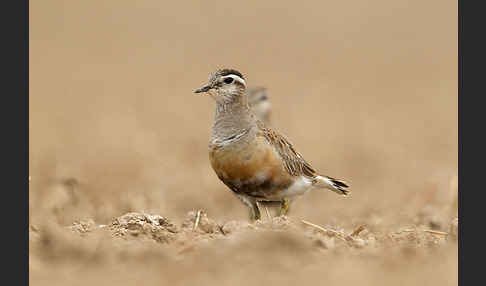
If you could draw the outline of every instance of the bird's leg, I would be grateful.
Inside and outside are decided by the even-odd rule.
[[[261,214],[257,203],[255,200],[252,204],[252,206],[250,208],[250,219],[255,220],[260,220],[261,218]]]
[[[290,204],[290,200],[286,198],[285,198],[281,200],[281,203],[280,216],[284,216],[288,213]]]
[[[249,213],[250,215],[250,219],[253,220],[260,220],[261,218],[261,214],[259,209],[255,198],[248,196],[244,194],[239,193],[235,193],[240,200],[246,205],[247,205],[250,211]]]

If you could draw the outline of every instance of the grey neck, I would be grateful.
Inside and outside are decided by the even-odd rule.
[[[245,94],[239,98],[241,99],[229,102],[221,103],[217,103],[214,121],[211,131],[211,142],[220,142],[231,141],[243,137],[247,137],[251,132],[250,131],[256,127],[256,118],[251,112],[245,97]]]

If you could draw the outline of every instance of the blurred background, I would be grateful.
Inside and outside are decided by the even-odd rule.
[[[434,216],[437,229],[457,213],[457,205],[451,204],[457,196],[458,137],[457,102],[457,1],[404,1],[213,1],[86,1],[30,0],[30,122],[29,163],[30,181],[29,200],[31,225],[51,220],[64,227],[79,218],[90,218],[101,224],[130,211],[155,213],[180,221],[189,210],[203,209],[212,217],[221,220],[247,220],[247,210],[218,179],[209,165],[208,143],[215,105],[209,97],[197,97],[191,92],[206,82],[209,74],[219,68],[234,68],[242,72],[249,85],[267,87],[272,105],[272,126],[288,137],[304,157],[321,173],[346,180],[351,185],[352,195],[344,199],[331,192],[311,192],[293,203],[290,216],[328,225],[353,226],[361,222],[388,227],[417,223],[426,216]]]

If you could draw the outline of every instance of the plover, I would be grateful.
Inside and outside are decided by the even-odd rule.
[[[280,215],[284,215],[288,212],[290,200],[295,197],[302,195],[313,189],[327,189],[344,196],[349,195],[348,185],[344,181],[317,173],[285,137],[276,131],[269,128],[253,114],[249,106],[246,92],[246,83],[242,74],[235,69],[219,69],[210,76],[207,84],[193,92],[198,93],[208,93],[216,102],[216,109],[209,146],[209,156],[211,165],[220,180],[245,204],[250,208],[250,218],[257,220],[262,218],[256,201],[277,201],[281,202]]]

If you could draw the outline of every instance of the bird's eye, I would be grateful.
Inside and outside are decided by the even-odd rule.
[[[233,82],[233,78],[229,77],[227,78],[225,78],[224,81],[226,84],[231,84]]]

